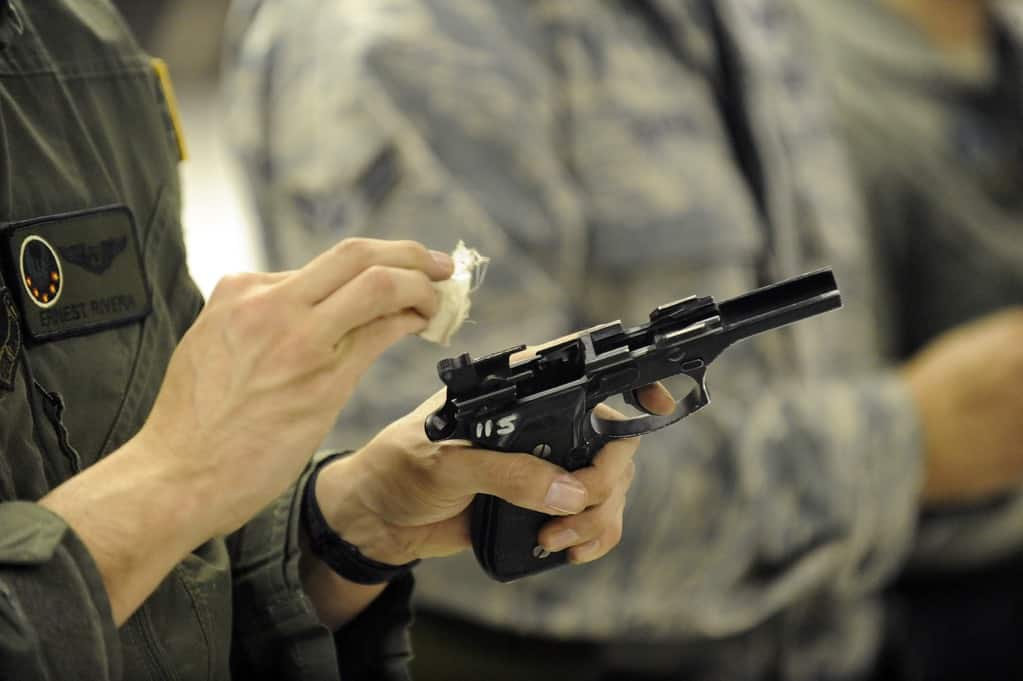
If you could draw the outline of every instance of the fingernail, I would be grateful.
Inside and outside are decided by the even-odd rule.
[[[544,548],[551,552],[555,552],[560,551],[576,544],[580,538],[579,534],[574,529],[563,529],[553,534],[548,542],[544,543]]]
[[[449,270],[453,270],[454,264],[451,256],[446,253],[433,250],[431,250],[430,253],[435,262],[444,269]]]
[[[600,547],[600,540],[593,540],[576,548],[574,551],[573,561],[577,563],[583,563],[594,559]]]
[[[545,500],[545,504],[552,509],[565,513],[576,513],[585,509],[586,495],[586,489],[573,477],[566,475],[555,479],[549,488]]]

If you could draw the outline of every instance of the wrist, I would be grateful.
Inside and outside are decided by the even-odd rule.
[[[99,462],[61,484],[40,500],[39,504],[62,517],[73,530],[92,556],[104,582],[116,624],[120,626],[178,563],[192,550],[211,536],[203,519],[207,514],[201,499],[195,496],[184,478],[159,451],[151,449],[148,443],[133,439]]]
[[[375,561],[392,565],[401,565],[418,559],[412,548],[403,544],[392,526],[384,520],[364,502],[362,491],[369,481],[357,453],[336,459],[325,465],[316,478],[314,492],[324,518],[331,529],[346,542],[357,548],[362,555]]]
[[[152,483],[146,493],[152,511],[179,528],[179,534],[190,550],[213,537],[226,535],[235,529],[227,519],[231,510],[225,506],[228,497],[223,492],[225,485],[223,480],[215,479],[213,466],[202,469],[184,465],[188,460],[173,448],[165,445],[165,441],[143,429],[119,450],[118,454],[136,466],[147,471],[147,477]]]
[[[371,585],[365,585],[348,580],[338,574],[312,551],[307,533],[302,527],[299,534],[300,550],[299,569],[304,590],[312,602],[322,623],[334,632],[365,609],[387,586],[387,582]]]

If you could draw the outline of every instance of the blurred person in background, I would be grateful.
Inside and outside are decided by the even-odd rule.
[[[909,358],[938,334],[996,310],[1023,304],[1023,6],[986,0],[801,0],[799,4],[812,28],[866,204],[877,258],[883,259],[891,349],[896,358]],[[892,596],[906,606],[900,632],[894,632],[893,661],[909,679],[1018,679],[1023,657],[1017,644],[1023,615],[1023,495],[1015,494],[980,505],[959,505],[930,510],[932,517],[956,516],[955,524],[926,521],[921,528],[910,573]],[[943,385],[940,390],[961,391],[963,386]],[[992,508],[997,508],[1000,522],[991,523]],[[988,445],[980,438],[972,446],[974,451]],[[977,393],[972,399],[984,401],[995,397]]]
[[[488,581],[469,558],[438,562],[421,570],[415,671],[419,679],[859,679],[870,674],[881,642],[883,611],[876,593],[897,572],[913,545],[919,512],[932,504],[1000,495],[1020,481],[1023,394],[1023,316],[993,316],[938,343],[900,369],[887,368],[882,351],[890,330],[876,319],[878,274],[865,241],[857,200],[825,107],[826,95],[809,67],[803,36],[784,1],[649,0],[615,3],[400,0],[385,3],[248,0],[236,3],[227,94],[235,139],[249,179],[274,267],[289,267],[343,235],[424,236],[443,243],[464,239],[494,259],[458,348],[478,354],[556,337],[569,330],[621,317],[635,323],[664,301],[692,293],[726,296],[825,264],[836,267],[846,310],[732,348],[710,377],[714,406],[678,426],[647,437],[620,549],[600,563],[567,568],[504,585]],[[386,420],[425,387],[437,385],[434,363],[449,352],[405,344],[385,357],[366,378],[368,389],[342,420],[344,432]],[[988,446],[978,453],[969,437],[980,431]],[[940,439],[930,429],[935,423],[954,432]]]

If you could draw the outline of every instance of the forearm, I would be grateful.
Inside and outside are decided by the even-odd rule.
[[[137,438],[100,462],[51,491],[38,503],[59,515],[70,525],[89,551],[99,570],[112,608],[115,623],[120,627],[187,553],[211,536],[215,509],[211,504],[205,503],[201,481],[186,478],[174,469],[170,457],[162,459],[145,450],[143,443]]]

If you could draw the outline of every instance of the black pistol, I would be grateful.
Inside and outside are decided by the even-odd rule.
[[[656,308],[650,315],[650,322],[626,330],[618,321],[591,328],[571,340],[540,350],[535,357],[512,364],[510,357],[526,348],[521,345],[474,361],[468,353],[438,362],[438,374],[447,387],[446,403],[426,420],[426,435],[432,440],[463,439],[490,450],[533,453],[570,471],[585,467],[610,439],[637,436],[671,425],[710,403],[705,378],[707,367],[722,351],[736,341],[842,306],[833,271],[824,269],[783,281],[716,304],[712,297],[691,297]],[[498,581],[509,581],[565,564],[567,552],[547,553],[537,543],[538,530],[551,516],[514,506],[489,495],[476,495],[471,512],[471,536],[476,557],[487,574]],[[634,391],[644,386],[681,373],[690,376],[696,384],[669,415],[644,415],[625,420],[605,420],[592,413],[596,405],[619,393],[631,405],[643,411]]]

